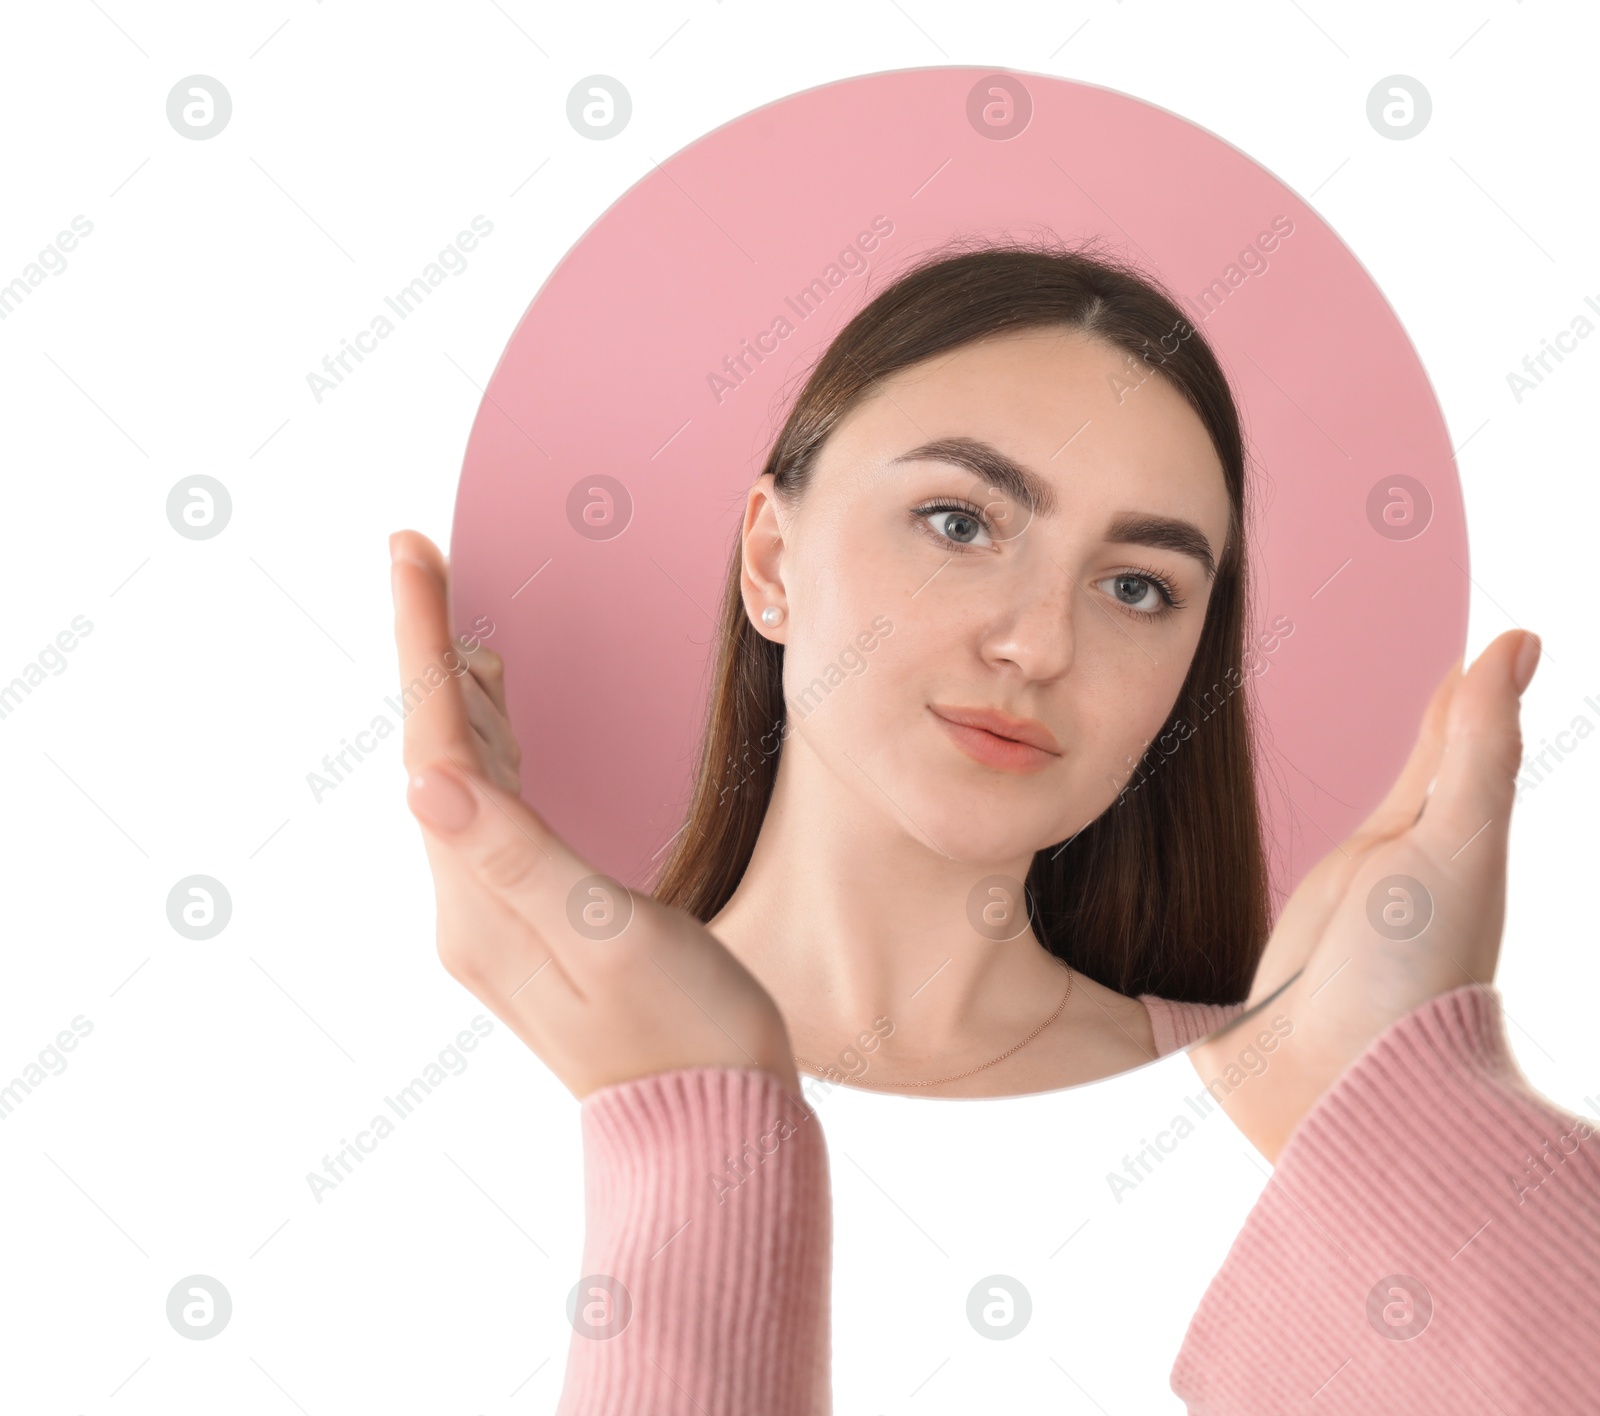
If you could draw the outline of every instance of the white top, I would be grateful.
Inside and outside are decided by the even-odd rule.
[[[1185,1416],[1167,1379],[1193,1312],[1272,1170],[1207,1092],[1185,1051],[1178,1050],[1120,1076],[1056,1091],[1006,1098],[941,1098],[833,1084],[802,1072],[806,1095],[822,1121],[830,1157],[834,1219],[832,1313],[834,1405],[837,1416],[972,1416],[978,1412]]]

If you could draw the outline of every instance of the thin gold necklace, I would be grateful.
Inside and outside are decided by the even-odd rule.
[[[998,1063],[1024,1046],[1059,1017],[1072,993],[1073,977],[1071,970],[1064,964],[1060,964],[1068,977],[1066,992],[1052,1014],[1021,1041],[989,1061],[967,1071],[947,1077],[911,1083],[882,1083],[879,1087],[862,1089],[898,1089],[927,1087],[963,1079]],[[839,1069],[830,1066],[825,1069],[794,1054],[794,1062],[824,1076],[838,1075]]]

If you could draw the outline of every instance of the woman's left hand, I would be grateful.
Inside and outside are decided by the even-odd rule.
[[[1264,951],[1244,1014],[1189,1049],[1196,1070],[1208,1081],[1224,1072],[1266,1027],[1267,1017],[1290,1024],[1260,1069],[1220,1100],[1225,1110],[1266,1159],[1275,1162],[1291,1132],[1344,1070],[1391,1024],[1438,995],[1466,984],[1493,981],[1504,920],[1508,832],[1521,756],[1520,698],[1538,662],[1539,640],[1523,630],[1497,636],[1463,676],[1458,662],[1434,692],[1414,751],[1385,799],[1360,828],[1304,877],[1283,910]]]

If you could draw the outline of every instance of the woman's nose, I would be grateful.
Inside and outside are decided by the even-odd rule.
[[[1082,603],[1083,592],[1064,575],[1047,591],[1035,587],[992,621],[982,651],[990,661],[1010,661],[1030,680],[1049,681],[1068,673],[1075,659],[1078,615],[1090,608]]]

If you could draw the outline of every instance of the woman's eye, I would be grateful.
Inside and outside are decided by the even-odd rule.
[[[956,507],[935,507],[922,509],[919,515],[938,535],[951,542],[965,546],[976,544],[986,533],[982,519],[975,514]]]
[[[1132,611],[1159,615],[1169,603],[1156,582],[1144,576],[1127,574],[1112,577],[1101,583],[1111,586],[1111,594],[1122,604]]]

